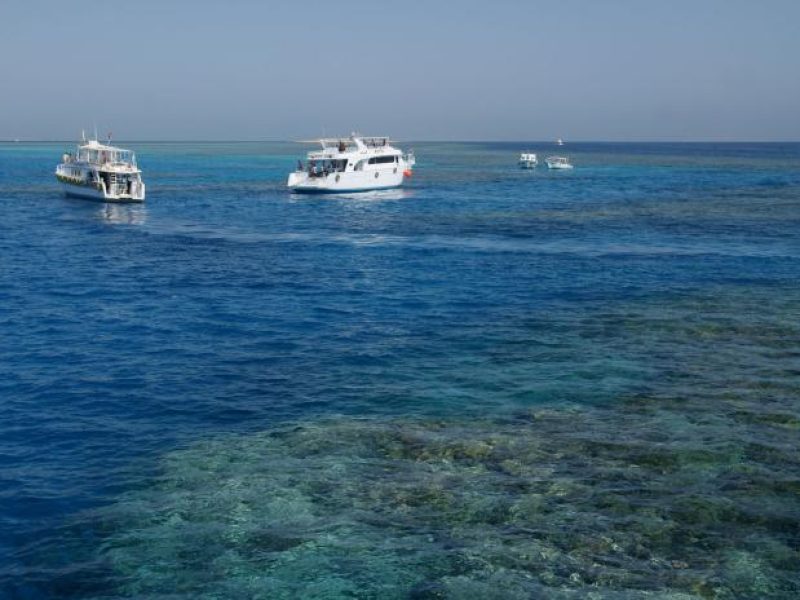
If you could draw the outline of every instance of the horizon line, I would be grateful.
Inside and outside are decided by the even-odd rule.
[[[787,144],[799,144],[800,140],[772,140],[754,139],[726,140],[704,139],[672,140],[667,139],[625,140],[579,139],[564,142],[564,146],[572,144],[668,144],[672,143],[689,144]],[[274,143],[305,144],[294,139],[154,139],[118,138],[123,142],[148,143]],[[407,139],[405,140],[393,140],[394,143],[499,143],[556,144],[556,140],[546,139],[540,140],[528,139]],[[0,143],[7,144],[42,143],[76,143],[76,139],[26,139],[25,138],[0,138]],[[111,142],[117,141],[112,138]]]

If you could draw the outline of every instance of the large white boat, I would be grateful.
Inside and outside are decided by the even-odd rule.
[[[557,156],[551,156],[546,158],[546,163],[549,169],[553,169],[560,170],[573,169],[573,165],[569,161],[567,157]]]
[[[65,153],[55,172],[56,177],[62,184],[68,196],[101,200],[109,202],[142,202],[145,198],[145,185],[142,180],[140,170],[137,165],[135,154],[128,150],[101,143],[95,139],[87,141],[85,137],[78,146],[75,154]]]
[[[391,145],[388,137],[371,137],[352,134],[346,138],[325,138],[316,141],[321,144],[321,150],[308,152],[306,166],[299,160],[297,170],[289,175],[287,185],[292,191],[307,193],[345,193],[394,188],[401,186],[405,177],[410,177],[415,160],[412,152],[404,153],[399,149]]]
[[[521,153],[520,157],[518,162],[520,167],[524,169],[532,169],[538,165],[538,159],[536,153]]]

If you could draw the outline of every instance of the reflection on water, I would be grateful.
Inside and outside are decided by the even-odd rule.
[[[315,199],[337,200],[360,201],[364,202],[373,201],[394,201],[408,199],[414,197],[414,190],[399,188],[394,189],[376,190],[360,192],[344,193],[312,194],[290,193],[291,200],[296,201]]]
[[[145,207],[140,204],[127,204],[105,203],[98,212],[101,219],[111,224],[126,225],[145,225],[147,218],[147,212]]]

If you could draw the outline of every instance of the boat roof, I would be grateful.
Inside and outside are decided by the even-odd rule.
[[[355,146],[357,149],[362,150],[380,148],[391,148],[392,141],[389,136],[366,136],[359,134],[353,133],[348,136],[332,137],[326,137],[309,140],[298,140],[299,143],[311,143],[320,144],[323,149],[334,148],[338,148],[342,145],[349,147]]]
[[[381,142],[386,141],[387,143],[391,141],[390,136],[367,136],[355,133],[351,133],[350,135],[332,137],[312,138],[314,139],[296,140],[300,143],[335,143],[344,142],[346,143],[354,141],[357,139],[366,142],[375,141],[379,141]]]
[[[349,136],[320,138],[315,140],[300,140],[301,143],[317,143],[321,145],[321,150],[308,152],[308,160],[331,160],[349,158],[359,155],[367,154],[386,155],[399,155],[403,152],[398,148],[391,145],[391,139],[387,136],[365,136],[353,133]]]
[[[130,150],[106,144],[101,143],[97,140],[90,140],[82,142],[78,145],[80,149],[97,150],[102,151],[123,153],[124,152],[131,152]]]

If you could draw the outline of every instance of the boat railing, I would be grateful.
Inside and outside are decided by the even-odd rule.
[[[390,142],[389,137],[360,137],[360,139],[364,145],[368,148],[383,148],[389,146]]]

